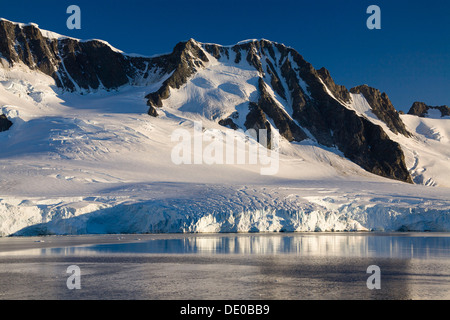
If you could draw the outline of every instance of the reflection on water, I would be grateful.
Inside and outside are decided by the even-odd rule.
[[[35,254],[46,255],[51,254],[56,255],[127,254],[256,254],[260,255],[283,254],[292,254],[304,256],[331,256],[354,257],[377,257],[417,259],[450,258],[450,235],[446,234],[381,234],[281,234],[269,235],[265,234],[225,235],[216,234],[195,236],[191,235],[148,239],[125,243],[101,244],[85,246],[39,249]]]
[[[381,234],[367,233],[317,233],[301,234],[287,233],[283,234],[244,234],[105,236],[50,237],[39,239],[4,239],[0,242],[0,283],[0,299],[135,299],[158,300],[164,299],[223,300],[237,300],[344,299],[450,299],[450,234],[412,233]],[[67,290],[67,268],[71,265],[78,265],[83,273],[82,290]],[[382,269],[382,290],[369,290],[367,286],[367,267],[374,264]]]

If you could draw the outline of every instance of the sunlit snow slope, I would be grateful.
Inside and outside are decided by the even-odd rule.
[[[248,154],[254,141],[217,123],[218,119],[237,113],[236,123],[242,126],[248,111],[246,101],[256,99],[258,75],[244,60],[239,66],[224,63],[208,54],[209,61],[206,67],[178,89],[172,89],[170,97],[158,111],[159,117],[149,117],[145,96],[159,87],[164,79],[155,79],[123,86],[116,91],[109,92],[102,90],[86,94],[65,92],[57,87],[53,78],[19,64],[9,67],[5,62],[0,69],[0,112],[14,123],[10,130],[0,133],[0,235],[74,234],[99,233],[299,231],[416,230],[450,231],[450,189],[446,188],[450,177],[448,138],[450,127],[447,119],[426,119],[413,116],[401,116],[414,137],[408,138],[395,134],[386,128],[388,135],[402,146],[415,185],[384,178],[369,173],[344,157],[338,149],[319,145],[313,138],[291,143],[281,137],[279,153],[279,169],[276,175],[262,175],[260,170],[268,164],[208,164],[204,155],[202,164],[174,164],[171,153],[180,142],[172,140],[175,130],[183,129],[195,136],[195,122],[201,121],[204,131],[215,132],[214,139],[225,142],[229,136],[244,143],[239,147]],[[363,96],[353,95],[347,106],[371,121],[385,127],[372,113]],[[280,106],[290,115],[289,107],[279,99]],[[194,159],[199,150],[192,149]]]

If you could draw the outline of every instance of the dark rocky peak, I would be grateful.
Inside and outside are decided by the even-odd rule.
[[[23,63],[32,70],[38,70],[52,77],[60,88],[70,91],[82,90],[83,91],[96,90],[100,88],[108,89],[115,89],[129,82],[130,78],[134,77],[137,71],[136,67],[132,65],[133,60],[114,49],[104,41],[96,40],[84,41],[41,31],[35,23],[26,25],[5,20],[0,20],[0,55],[6,59],[10,64]]]
[[[23,63],[31,69],[40,71],[52,77],[55,81],[57,86],[64,90],[86,92],[102,89],[108,90],[115,89],[132,82],[137,78],[146,79],[157,71],[161,77],[172,72],[159,94],[160,99],[166,97],[168,93],[168,87],[178,88],[185,83],[188,77],[195,73],[198,68],[202,68],[208,59],[199,44],[193,39],[177,44],[171,54],[150,58],[129,56],[115,49],[105,42],[100,40],[83,41],[67,37],[48,37],[49,32],[43,32],[34,24],[25,25],[4,20],[0,20],[0,55],[12,65],[16,63]]]
[[[332,78],[328,70],[324,68],[317,70],[308,62],[295,50],[288,47],[282,46],[282,59],[286,60],[290,57],[296,66],[295,70],[298,74],[300,79],[304,81],[312,98],[320,101],[324,95],[329,95],[328,90],[332,93],[334,97],[342,103],[350,103],[350,95],[347,89],[343,86],[336,84]]]
[[[406,182],[413,183],[406,166],[403,152],[399,144],[391,140],[381,127],[374,124],[365,118],[358,116],[356,112],[347,108],[328,94],[323,92],[324,88],[317,85],[317,87],[311,89],[314,100],[307,101],[304,107],[298,111],[297,120],[301,125],[312,133],[319,143],[326,146],[335,147],[341,151],[345,157],[357,164],[368,171],[381,176]]]
[[[339,92],[344,92],[340,99],[346,99],[346,91],[332,85],[331,78],[325,70],[317,71],[297,53],[292,49],[290,55],[298,67],[293,69],[286,63],[284,73],[286,79],[291,74],[293,86],[290,88],[292,100],[293,117],[301,126],[309,131],[320,144],[331,147],[336,147],[349,159],[368,171],[378,175],[411,183],[412,180],[406,166],[403,153],[400,146],[389,138],[382,128],[359,116],[353,111],[346,108],[342,101],[335,99]],[[308,86],[309,96],[305,98],[304,91],[299,89],[299,86],[294,84],[294,77],[296,71],[299,76]],[[332,92],[334,97],[330,96],[328,89]],[[324,81],[321,77],[329,79]]]
[[[264,49],[270,47],[271,47],[275,44],[273,42],[263,39],[259,40],[253,39],[254,40],[250,40],[242,41],[237,44],[232,46],[233,51],[234,50],[239,50],[244,51],[248,53],[252,52],[256,54],[261,58],[264,53]]]
[[[354,94],[362,94],[367,101],[371,107],[372,111],[379,119],[385,123],[391,131],[397,134],[399,133],[407,137],[411,137],[411,133],[407,130],[405,125],[401,119],[398,112],[394,107],[386,93],[382,93],[377,89],[370,87],[367,85],[362,85],[350,89],[350,92]]]
[[[165,71],[166,74],[171,74],[163,83],[159,90],[147,95],[149,109],[149,114],[155,116],[157,115],[156,108],[161,108],[163,105],[163,100],[169,98],[171,88],[178,89],[187,82],[189,78],[199,70],[205,67],[209,60],[199,43],[192,39],[188,40],[190,41],[178,43],[171,54],[157,58],[157,64],[161,66]]]
[[[413,115],[415,115],[421,117],[425,117],[427,114],[430,107],[424,103],[422,102],[414,102],[409,111],[408,110],[408,114]]]
[[[415,115],[421,117],[427,117],[429,110],[437,110],[441,113],[441,117],[450,116],[450,109],[449,107],[445,105],[441,106],[430,106],[422,102],[414,102],[409,111],[408,110],[408,114],[413,115]]]
[[[336,84],[328,71],[324,68],[317,70],[309,63],[295,50],[282,44],[264,39],[259,40],[250,40],[239,43],[231,47],[223,47],[219,45],[211,44],[202,45],[205,50],[216,58],[219,59],[225,56],[230,59],[230,50],[236,53],[235,63],[239,63],[243,58],[260,73],[261,77],[266,78],[267,74],[270,78],[269,81],[274,90],[281,97],[286,100],[289,95],[285,91],[281,84],[284,77],[287,81],[291,90],[299,91],[294,84],[300,80],[304,81],[311,90],[313,95],[320,97],[329,90],[340,102],[346,103],[350,102],[350,95],[347,89],[343,86]],[[308,93],[301,89],[304,96],[303,99],[307,99]]]
[[[339,85],[336,84],[331,76],[329,71],[326,68],[322,67],[321,69],[317,70],[317,72],[320,77],[329,90],[331,91],[335,98],[336,98],[345,103],[350,101],[351,97],[349,92],[345,86]]]
[[[68,38],[58,41],[58,50],[60,61],[59,69],[60,71],[58,80],[62,81],[61,87],[71,90],[83,89],[84,90],[96,90],[102,87],[107,90],[111,89],[115,89],[128,83],[130,77],[134,76],[134,71],[128,59],[122,54],[113,50],[109,45],[101,41],[95,40],[84,42]]]
[[[207,57],[200,44],[193,39],[186,42],[181,42],[176,45],[172,53],[167,58],[168,63],[166,73],[175,72],[172,76],[171,87],[177,89],[186,83],[187,79],[201,69],[204,68],[209,59]]]
[[[245,58],[248,63],[260,72],[261,76],[265,74],[261,61],[267,53],[263,50],[272,44],[268,41],[258,40],[247,41],[233,46],[233,51],[241,53],[243,52],[247,53]]]
[[[368,171],[378,175],[411,183],[412,181],[404,160],[404,155],[399,145],[390,139],[383,129],[364,118],[358,116],[355,111],[349,110],[345,105],[351,102],[350,92],[343,86],[337,85],[326,68],[317,70],[294,49],[266,40],[255,40],[242,43],[228,48],[236,53],[235,63],[245,60],[260,73],[258,88],[258,100],[251,102],[245,125],[247,129],[266,127],[269,118],[287,141],[301,141],[307,138],[306,130],[322,145],[339,149],[346,157]],[[360,87],[360,91],[366,93],[379,117],[397,132],[408,134],[396,111],[385,94]],[[278,104],[267,88],[269,85],[290,107],[292,114],[288,115]],[[204,49],[216,57],[227,57],[227,51],[216,45],[210,45]],[[234,121],[230,118],[221,122],[231,127]]]
[[[207,44],[202,44],[203,49],[210,54],[215,58],[219,60],[220,59],[223,57],[225,57],[228,59],[230,59],[230,48],[215,44],[205,43]]]
[[[278,65],[275,52],[275,48],[281,49],[286,47],[284,45],[264,39],[259,40],[250,40],[244,41],[232,46],[223,46],[215,44],[202,44],[204,50],[213,56],[217,59],[225,57],[229,60],[231,56],[231,52],[235,53],[234,63],[239,63],[244,59],[252,66],[261,73],[262,77],[266,70],[263,69],[263,61],[270,59],[269,61],[273,64]]]
[[[44,37],[37,25],[32,24],[26,25],[14,23],[6,20],[0,20],[0,54],[11,64],[22,62],[33,70],[39,70],[53,77],[57,69],[56,66],[58,60],[57,53],[57,40]]]

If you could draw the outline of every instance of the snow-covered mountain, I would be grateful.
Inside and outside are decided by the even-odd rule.
[[[21,24],[2,19],[0,23],[0,207],[0,235],[171,232],[299,231],[358,230],[450,230],[450,211],[449,118],[410,114],[402,115],[397,112],[386,94],[366,85],[348,89],[335,83],[326,68],[317,70],[292,48],[267,40],[247,40],[232,46],[200,43],[192,39],[177,44],[172,53],[151,57],[129,55],[100,40],[82,41],[39,29],[36,24]],[[206,161],[196,164],[175,164],[172,156],[177,143],[172,136],[180,129],[191,133],[195,141],[199,122],[202,136],[210,134],[211,141],[224,142],[233,139],[242,143],[237,146],[248,156],[256,141],[242,132],[249,129],[267,129],[281,139],[276,149],[267,153],[277,155],[277,174],[260,175],[265,163],[208,163],[203,149],[192,149],[192,158],[199,156]],[[270,148],[275,149],[275,141],[269,141]]]

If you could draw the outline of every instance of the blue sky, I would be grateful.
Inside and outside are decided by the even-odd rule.
[[[401,0],[316,0],[279,0],[275,1],[259,0],[183,0],[126,0],[106,0],[84,1],[49,0],[25,1],[1,1],[0,6],[0,17],[19,22],[36,22],[41,28],[83,39],[103,39],[125,52],[149,55],[168,52],[180,41],[193,38],[201,42],[211,42],[226,45],[234,44],[242,40],[254,38],[263,38],[282,43],[294,48],[318,69],[324,66],[329,69],[336,82],[349,88],[361,84],[367,84],[387,93],[397,109],[407,111],[414,101],[423,101],[431,105],[450,105],[450,0],[409,1]],[[66,26],[66,8],[72,4],[80,5],[82,17],[82,30],[69,30]],[[367,7],[374,4],[381,8],[381,30],[370,30],[366,27]]]

